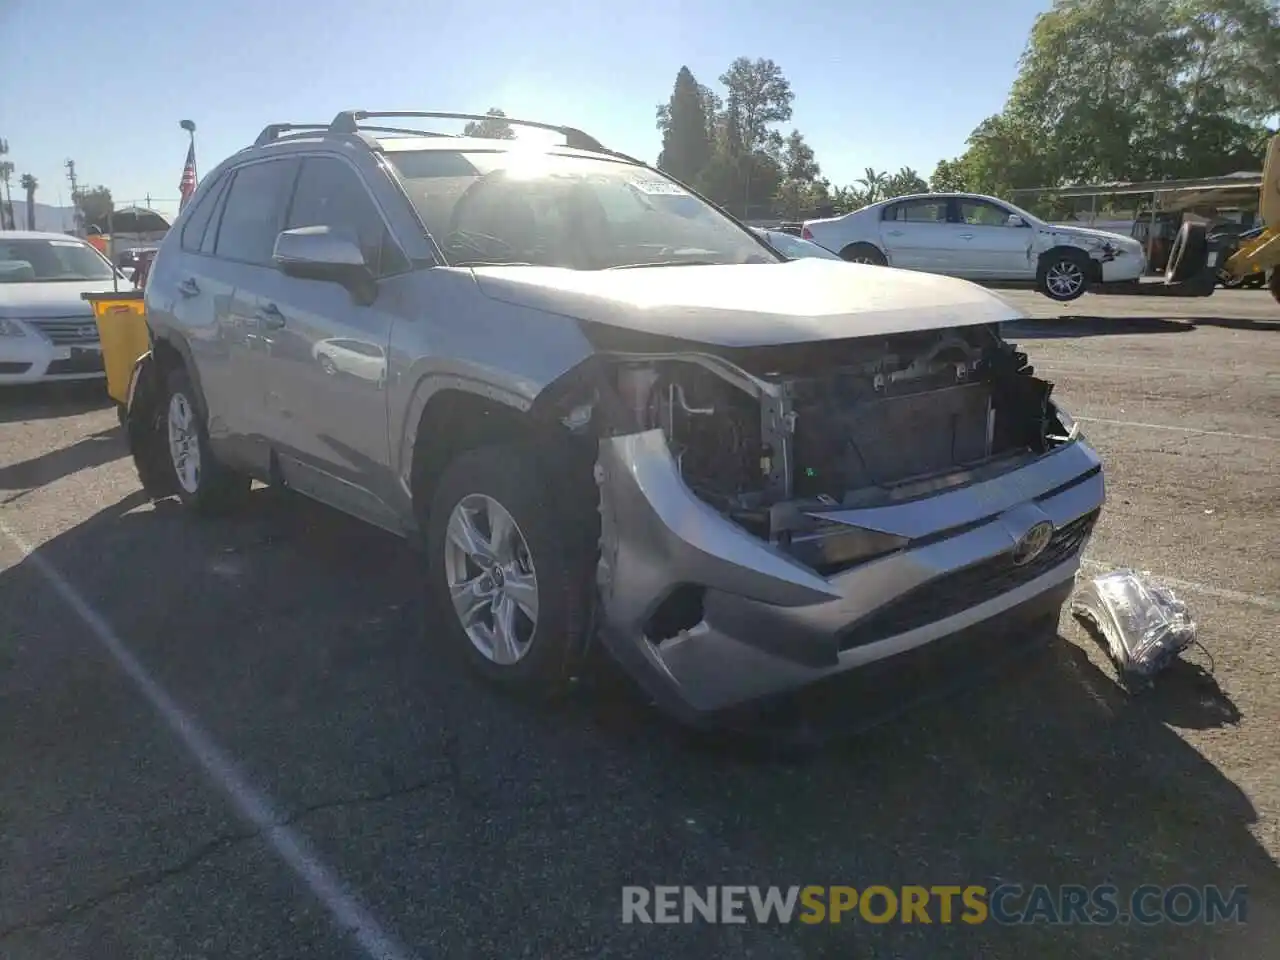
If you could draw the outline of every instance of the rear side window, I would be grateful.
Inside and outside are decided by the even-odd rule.
[[[225,174],[204,192],[186,219],[181,231],[181,249],[194,252],[199,250],[204,236],[212,216],[218,205],[217,201],[225,186],[226,176]]]
[[[919,199],[900,203],[888,209],[883,219],[904,222],[933,223],[945,223],[947,219],[947,199]]]
[[[327,226],[349,234],[360,246],[366,262],[376,275],[383,276],[403,271],[409,267],[407,259],[393,242],[385,224],[362,180],[347,164],[335,158],[311,157],[304,159],[287,219],[287,229],[315,226]]]
[[[215,252],[217,257],[261,265],[270,265],[286,199],[298,165],[293,160],[274,160],[246,165],[236,171],[228,191],[216,237]]]

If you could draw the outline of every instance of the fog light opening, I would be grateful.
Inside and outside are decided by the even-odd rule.
[[[661,643],[697,626],[704,618],[705,587],[691,584],[681,584],[670,591],[645,622],[644,629],[645,636],[653,643]]]

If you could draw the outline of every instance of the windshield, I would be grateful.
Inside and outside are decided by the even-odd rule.
[[[779,263],[779,258],[756,237],[683,188],[654,171],[629,163],[540,152],[431,150],[388,154],[423,222],[451,265],[520,264],[587,270],[691,264]]]
[[[801,239],[780,231],[768,231],[765,236],[766,240],[777,250],[785,256],[792,259],[807,258],[819,258],[837,260],[841,259],[838,255],[814,243]]]
[[[0,282],[45,282],[109,280],[115,275],[109,263],[90,246],[74,239],[40,239],[28,238],[16,239],[0,238]]]

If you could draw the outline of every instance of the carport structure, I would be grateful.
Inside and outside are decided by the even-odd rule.
[[[1099,200],[1127,199],[1120,208],[1134,210],[1134,226],[1145,220],[1144,229],[1147,260],[1151,262],[1158,231],[1157,224],[1161,213],[1180,213],[1199,208],[1241,208],[1256,211],[1263,178],[1262,172],[1239,172],[1217,177],[1154,181],[1122,181],[1054,187],[1045,186],[1022,188],[1011,191],[1011,198],[1090,199],[1089,225],[1098,221]],[[1149,196],[1149,207],[1143,202]],[[1142,235],[1135,229],[1135,236]]]

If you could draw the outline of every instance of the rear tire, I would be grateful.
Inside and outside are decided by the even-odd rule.
[[[198,404],[196,392],[185,369],[178,368],[169,372],[164,406],[161,412],[161,433],[168,455],[169,468],[174,475],[176,492],[182,503],[200,514],[215,515],[225,513],[242,503],[250,488],[251,478],[228,468],[215,458],[210,445],[202,406]]]
[[[849,262],[860,263],[881,266],[887,266],[887,259],[882,251],[870,243],[855,243],[844,248],[840,253],[841,258]]]
[[[1092,266],[1090,258],[1082,251],[1073,249],[1061,249],[1050,253],[1041,258],[1037,273],[1036,284],[1038,291],[1056,302],[1072,302],[1088,291]]]
[[[593,600],[596,515],[594,498],[575,496],[576,485],[566,484],[559,470],[525,444],[482,447],[462,453],[445,469],[433,496],[427,521],[428,586],[449,643],[482,676],[511,690],[542,700],[562,694],[571,682],[586,646]]]

